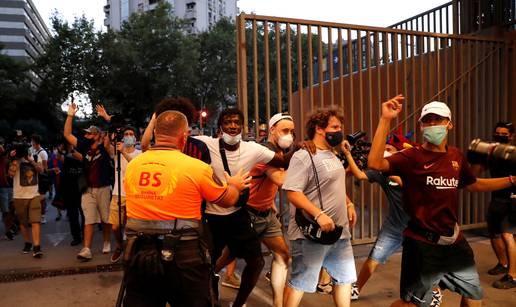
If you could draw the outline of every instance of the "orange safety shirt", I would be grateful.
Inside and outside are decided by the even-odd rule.
[[[226,193],[227,185],[215,179],[211,166],[197,159],[189,157],[178,150],[164,149],[151,149],[131,160],[127,167],[124,179],[124,185],[126,193],[126,203],[127,217],[145,220],[172,220],[177,218],[186,219],[201,219],[201,204],[204,199],[211,202],[216,202]]]

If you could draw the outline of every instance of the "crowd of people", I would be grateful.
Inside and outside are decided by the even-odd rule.
[[[376,268],[403,246],[399,300],[393,306],[440,306],[444,289],[460,293],[463,306],[480,306],[483,295],[472,249],[458,227],[458,190],[463,188],[473,191],[494,191],[487,221],[493,247],[499,262],[488,274],[505,274],[493,286],[500,288],[516,287],[516,246],[514,242],[514,223],[509,217],[514,198],[516,177],[506,170],[490,169],[492,179],[476,178],[482,169],[476,166],[471,167],[462,152],[446,143],[448,132],[453,128],[452,113],[444,102],[431,102],[423,107],[419,120],[424,143],[405,142],[389,137],[391,121],[397,118],[403,107],[404,96],[399,95],[382,104],[382,112],[368,158],[368,169],[359,169],[343,134],[346,121],[338,109],[316,109],[306,123],[296,123],[289,113],[276,113],[260,131],[257,142],[243,140],[244,115],[234,107],[221,110],[217,121],[218,133],[214,136],[190,136],[189,127],[195,120],[196,110],[186,98],[167,98],[158,103],[140,140],[137,129],[127,124],[105,133],[97,125],[73,133],[73,123],[77,108],[73,103],[69,107],[63,133],[64,141],[49,154],[41,146],[41,137],[33,135],[30,146],[0,147],[0,201],[7,238],[12,239],[19,228],[24,240],[23,251],[41,259],[41,224],[44,220],[45,204],[52,201],[68,215],[73,246],[82,244],[76,259],[87,262],[93,258],[92,245],[96,224],[102,229],[102,253],[111,254],[111,262],[124,261],[123,306],[164,306],[167,302],[174,306],[217,306],[221,271],[226,267],[227,274],[222,275],[222,284],[239,289],[231,306],[244,306],[264,268],[262,243],[273,253],[270,277],[274,306],[298,306],[305,292],[331,292],[336,306],[349,306],[351,299],[357,299]],[[379,183],[388,200],[389,210],[370,254],[357,275],[351,242],[351,230],[357,221],[357,213],[346,189],[346,178],[350,173],[355,179]],[[285,235],[278,216],[276,200],[279,189],[285,191],[289,202],[288,229]],[[495,142],[511,143],[514,132],[512,123],[500,122],[495,128]],[[305,124],[306,139],[295,140],[295,124]],[[97,105],[97,114],[109,125],[113,120],[103,106]],[[233,273],[236,258],[246,263],[239,279]],[[343,158],[350,167],[344,168]]]

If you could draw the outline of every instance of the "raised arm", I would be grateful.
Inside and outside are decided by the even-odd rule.
[[[142,136],[141,143],[141,148],[142,152],[144,152],[149,149],[151,140],[153,135],[153,131],[155,126],[156,118],[156,114],[154,113],[151,118]]]
[[[68,109],[67,116],[64,127],[63,135],[67,141],[75,147],[77,146],[77,139],[72,133],[72,129],[73,119],[77,111],[77,107],[73,102],[69,105]]]
[[[390,130],[390,124],[392,119],[396,118],[401,111],[404,98],[401,94],[383,103],[382,104],[382,114],[374,136],[368,159],[368,166],[369,168],[384,172],[389,171],[390,166],[387,159],[383,158],[383,154],[385,149],[385,141]]]

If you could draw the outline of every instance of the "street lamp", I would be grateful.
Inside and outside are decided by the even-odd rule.
[[[203,109],[200,113],[200,125],[201,135],[205,134],[204,133],[203,128],[203,121],[205,121],[207,117],[207,112],[204,110]]]

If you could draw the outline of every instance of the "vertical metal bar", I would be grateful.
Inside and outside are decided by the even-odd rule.
[[[500,49],[499,44],[498,42],[495,46],[495,48],[499,50],[494,54],[494,76],[493,80],[494,84],[494,94],[495,112],[495,116],[496,120],[500,120],[501,101],[500,96],[501,85],[500,78],[500,71],[501,73],[500,65],[501,47]]]
[[[344,72],[343,53],[342,32],[342,28],[338,28],[338,52],[339,74],[339,105],[342,112],[344,112]]]
[[[352,40],[351,29],[347,28],[347,43],[348,65],[348,69],[349,91],[349,99],[351,124],[351,129],[353,132],[355,128],[354,123],[354,93],[353,66],[353,58],[352,47],[353,43]]]
[[[434,33],[438,33],[437,31],[437,27],[436,16],[437,12],[435,11],[432,13],[433,17],[433,31]]]
[[[416,45],[415,47],[416,42],[416,38],[415,34],[410,36],[411,52],[411,58],[410,62],[411,66],[411,89],[412,96],[410,100],[413,107],[410,112],[415,112],[417,109],[417,105],[416,82]],[[412,116],[412,125],[411,127],[414,132],[414,140],[417,140],[418,131],[417,126],[417,116]],[[418,68],[421,69],[421,67]]]
[[[450,34],[449,27],[449,6],[447,6],[445,10],[446,14],[446,33],[449,34]]]
[[[459,13],[458,0],[453,0],[452,5],[452,17],[453,27],[452,32],[453,30],[453,34],[458,35],[460,34],[459,25]]]
[[[472,106],[468,106],[467,111],[467,116],[466,120],[468,123],[467,135],[466,139],[471,139],[471,132],[473,128],[473,118]],[[467,200],[468,207],[467,205],[466,212],[467,218],[466,220],[468,224],[471,224],[471,207],[472,203],[471,198],[473,198],[473,203],[477,200],[468,193],[469,202]],[[472,43],[466,41],[467,51],[467,64],[466,69],[470,68],[473,64],[471,48]],[[473,101],[472,94],[471,94],[473,86],[471,84],[472,72],[467,75],[468,76],[467,85],[467,91],[468,99],[465,101]],[[466,107],[466,105],[463,106]]]
[[[265,65],[265,87],[266,109],[266,119],[269,119],[271,117],[270,98],[270,78],[269,55],[269,22],[265,20],[264,25],[264,43]]]
[[[324,106],[324,86],[323,65],[323,61],[322,38],[322,28],[319,24],[318,29],[318,61],[319,83],[319,106],[322,107]]]
[[[363,126],[363,118],[364,114],[363,105],[363,92],[364,84],[363,86],[362,59],[363,59],[362,54],[362,42],[361,31],[357,29],[357,38],[358,70],[359,85],[358,87],[359,93],[358,91],[359,97],[359,119],[360,127],[362,130]]]
[[[290,22],[285,25],[287,26],[286,30],[287,48],[286,62],[287,66],[287,80],[288,94],[287,92],[288,100],[288,112],[292,112],[293,108],[292,107],[292,73],[291,52],[291,31]]]
[[[510,77],[508,66],[509,60],[509,49],[508,45],[504,44],[502,48],[503,53],[502,60],[503,65],[502,66],[502,72],[503,72],[501,80],[503,80],[502,83],[502,101],[501,99],[502,107],[502,114],[503,114],[508,117],[509,115],[508,110],[509,102],[510,104],[509,97],[509,89],[511,85],[511,84],[508,83],[513,79]]]
[[[276,67],[277,101],[277,112],[282,112],[282,84],[281,63],[281,37],[280,26],[279,22],[275,22],[275,29],[276,51]]]
[[[304,123],[304,114],[303,110],[305,110],[304,103],[303,94],[304,90],[303,83],[303,73],[302,50],[302,41],[301,24],[297,24],[297,33],[298,57],[297,59],[298,63],[298,82],[299,108],[299,112],[301,123],[303,123]],[[304,125],[302,124],[301,127],[301,135],[304,136]]]
[[[390,84],[390,80],[389,67],[390,63],[389,54],[389,35],[387,32],[383,32],[383,54],[385,69],[385,75],[386,93],[388,98],[392,97],[391,95]]]
[[[373,121],[372,113],[373,107],[373,97],[372,80],[371,57],[371,35],[370,31],[366,31],[366,36],[365,34],[366,42],[366,63],[365,67],[367,70],[367,91],[368,95],[367,102],[367,110],[366,114],[361,115],[361,118],[367,116],[368,126],[368,131],[373,131],[372,125]],[[373,188],[369,185],[369,205],[370,211],[369,228],[369,232],[371,238],[373,235],[374,217],[375,213],[374,208],[374,203]]]
[[[402,90],[403,94],[407,96],[407,62],[406,64],[407,58],[407,39],[406,34],[402,34],[401,37],[401,49],[402,47],[401,54],[402,76]],[[408,115],[408,111],[406,106],[404,109],[404,120]],[[408,121],[405,121],[404,128],[404,132],[408,131],[407,126],[408,128]],[[409,96],[409,102],[410,100],[411,96],[410,98]]]
[[[240,53],[239,61],[241,76],[239,79],[240,87],[241,87],[239,101],[239,105],[244,114],[244,122],[245,128],[248,124],[248,110],[247,87],[247,71],[246,48],[245,15],[240,15],[238,23],[239,25],[239,55]]]
[[[419,38],[420,46],[421,44],[421,49],[418,55],[419,55],[419,66],[420,78],[419,82],[420,88],[420,98],[421,96],[420,106],[423,106],[425,102],[425,98],[426,88],[425,84],[426,80],[425,78],[425,74],[427,67],[424,66],[424,57],[428,55],[425,52],[425,37],[421,35]]]
[[[240,110],[242,110],[242,106],[241,102],[242,96],[241,89],[242,91],[242,83],[241,81],[243,78],[241,67],[241,47],[240,49],[241,44],[240,35],[241,31],[240,26],[240,22],[241,16],[237,16],[236,21],[236,53],[237,75],[236,85],[237,89],[237,105]]]
[[[443,8],[442,8],[438,10],[439,12],[439,21],[440,27],[439,29],[440,33],[445,33],[443,29]]]
[[[379,33],[375,31],[374,34],[374,53],[375,57],[376,75],[376,82],[377,86],[376,90],[377,94],[377,102],[376,106],[378,119],[379,117],[380,119],[382,98],[381,83],[381,74],[380,70],[381,70],[380,58],[381,54],[379,44]],[[382,216],[383,204],[383,197],[379,197],[378,216],[378,224],[381,228],[383,220]],[[372,114],[373,107],[370,113]],[[372,132],[374,130],[371,130],[371,134]]]
[[[464,115],[465,87],[465,81],[468,76],[463,76],[458,82],[458,86],[460,86],[459,91],[458,107],[460,111],[460,115],[458,125],[461,129],[461,133],[459,134],[458,138],[462,140],[465,138],[465,132],[467,128],[464,123],[465,123]],[[466,56],[464,56],[464,45],[463,41],[458,39],[457,41],[458,45],[459,52],[458,63],[459,64],[458,75],[462,75],[464,71],[464,65]],[[461,193],[462,199],[459,203],[459,215],[463,225],[464,223],[464,205],[466,201],[464,194],[465,193]]]
[[[427,78],[426,82],[427,86],[427,92],[426,100],[427,102],[434,93],[432,92],[433,88],[433,84],[434,82],[432,74],[434,68],[432,64],[432,59],[433,57],[431,49],[431,38],[432,37],[428,36],[426,37],[427,51],[425,57],[426,55],[427,70],[427,74],[426,78]]]
[[[437,74],[434,78],[435,82],[434,83],[435,89],[435,93],[438,93],[441,88],[440,86],[442,81],[441,79],[440,62],[439,40],[437,37],[434,37],[434,51],[435,69],[435,73]]]
[[[258,82],[258,64],[257,60],[258,56],[257,47],[257,24],[256,20],[253,20],[253,26],[252,30],[253,34],[253,74],[254,96],[254,113],[255,123],[254,127],[255,131],[255,135],[258,136],[259,122],[259,112],[258,89],[259,91]]]
[[[314,103],[313,82],[313,59],[312,38],[312,33],[311,26],[309,25],[307,26],[308,36],[308,57],[309,61],[308,62],[308,79],[310,106],[311,113],[314,109]]]
[[[451,40],[450,38],[451,44],[451,52],[452,56],[451,59],[452,61],[451,66],[452,66],[451,73],[451,77],[448,79],[452,82],[456,79],[459,74],[457,71],[457,51],[456,53],[457,45],[456,40],[452,38]],[[457,109],[458,111],[457,94],[457,83],[454,83],[451,88],[452,96],[451,94],[452,100],[452,114],[458,114]],[[455,133],[454,144],[456,144],[455,140],[459,140],[462,139],[458,137],[459,133],[463,128],[463,127],[458,128]],[[446,80],[445,82],[446,86],[448,84],[448,80]]]
[[[397,95],[399,92],[399,74],[398,51],[399,53],[398,46],[398,34],[394,33],[392,33],[393,41],[393,52],[392,61],[394,68],[394,91],[395,91],[394,95]]]
[[[328,49],[329,47],[328,54],[328,61],[327,61],[329,68],[329,88],[330,104],[333,109],[334,105],[334,86],[333,65],[333,47],[332,32],[332,28],[328,26]]]

